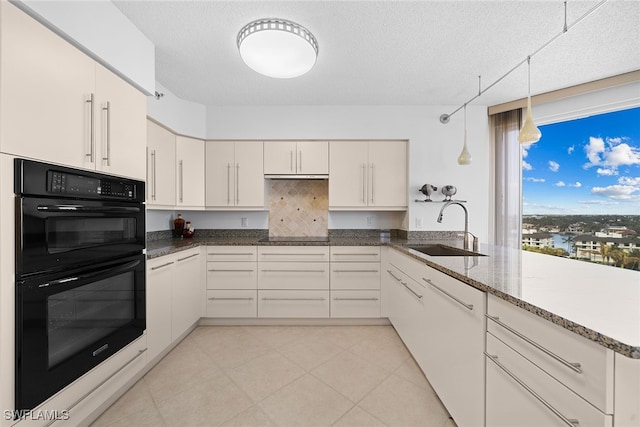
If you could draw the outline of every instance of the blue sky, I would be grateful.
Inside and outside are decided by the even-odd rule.
[[[542,137],[537,143],[524,147],[522,164],[523,172],[523,214],[640,214],[640,107],[626,110],[598,115],[570,121],[540,126]]]

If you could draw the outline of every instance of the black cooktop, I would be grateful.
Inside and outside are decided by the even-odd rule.
[[[329,237],[325,236],[291,236],[287,237],[279,236],[270,236],[260,240],[260,242],[298,242],[302,243],[325,242],[329,242]]]

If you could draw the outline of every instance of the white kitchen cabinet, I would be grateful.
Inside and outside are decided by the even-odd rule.
[[[144,180],[146,175],[145,165],[146,141],[146,96],[100,64],[96,64],[95,71],[96,86],[95,93],[95,132],[96,169],[105,173],[126,176]]]
[[[194,209],[203,209],[205,204],[205,154],[204,141],[192,138],[177,135],[175,144],[176,150],[176,206],[181,208]]]
[[[380,317],[380,248],[376,246],[334,246],[330,248],[331,272],[330,280],[331,298],[331,317],[375,318]]]
[[[422,326],[426,342],[437,343],[437,347],[431,346],[418,354],[416,359],[440,398],[458,426],[473,426],[484,417],[484,363],[486,294],[430,267],[424,265],[422,273],[418,279],[425,283],[425,316]]]
[[[329,317],[330,306],[329,305],[329,290],[258,290],[258,317],[265,318],[325,318]]]
[[[257,316],[257,248],[252,246],[208,246],[207,251],[207,298],[206,313],[207,317],[224,317],[241,318]]]
[[[172,285],[175,277],[175,257],[171,256],[166,256],[153,259],[147,262],[146,295],[146,330],[148,349],[148,360],[152,361],[164,351],[172,343],[171,324],[171,316],[168,315],[171,311]]]
[[[176,163],[175,159],[176,149],[176,138],[174,134],[162,126],[148,119],[147,124],[147,207],[155,209],[175,209],[176,203]]]
[[[95,170],[144,180],[146,96],[10,3],[2,1],[0,48],[0,152],[76,167]]]
[[[206,187],[205,203],[207,208],[216,209],[230,209],[259,210],[264,209],[263,143],[259,141],[207,141],[205,145]]]
[[[268,141],[264,143],[264,175],[286,175],[293,174],[316,175],[326,175],[329,171],[329,147],[327,141]]]
[[[329,148],[330,157],[329,184],[329,210],[407,210],[407,146],[406,141],[331,141]]]
[[[175,264],[175,273],[172,288],[171,323],[172,339],[174,341],[179,338],[202,317],[204,305],[204,295],[203,260],[200,247],[176,253]]]

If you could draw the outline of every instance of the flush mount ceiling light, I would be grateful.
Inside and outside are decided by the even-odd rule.
[[[318,53],[318,43],[312,33],[302,26],[289,20],[274,18],[254,20],[243,27],[239,32],[237,38],[237,45],[241,56],[246,65],[255,71],[266,76],[277,78],[291,78],[300,76],[308,72],[315,64]]]

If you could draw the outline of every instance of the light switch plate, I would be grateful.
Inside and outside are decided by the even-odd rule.
[[[416,228],[423,228],[423,222],[422,218],[418,217],[416,217]]]
[[[366,219],[366,223],[368,227],[373,227],[374,225],[374,217],[372,216],[367,216]]]
[[[241,227],[244,228],[248,227],[248,218],[246,217],[241,217]]]

